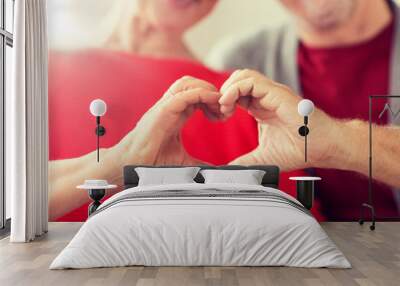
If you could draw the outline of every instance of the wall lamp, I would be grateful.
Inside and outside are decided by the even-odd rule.
[[[107,106],[105,102],[103,100],[99,99],[94,99],[90,104],[90,111],[92,115],[96,117],[96,127],[95,132],[97,140],[97,162],[99,162],[99,145],[100,137],[105,135],[106,131],[106,129],[100,123],[100,117],[104,116],[107,110]]]
[[[310,131],[308,127],[308,119],[309,115],[311,115],[314,110],[314,105],[312,101],[307,99],[304,99],[299,102],[298,107],[298,113],[302,116],[304,117],[304,125],[300,127],[298,131],[300,136],[305,137],[305,162],[307,162],[307,135],[308,135]]]

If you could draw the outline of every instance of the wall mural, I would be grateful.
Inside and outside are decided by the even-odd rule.
[[[196,44],[204,46],[212,32],[229,26],[226,19],[234,9],[241,9],[217,0],[184,1],[178,0],[122,0],[114,1],[48,0],[50,46],[49,57],[49,139],[50,143],[49,182],[49,218],[54,221],[86,221],[90,200],[87,191],[75,188],[88,180],[106,180],[108,184],[119,186],[106,191],[106,198],[122,190],[122,166],[136,164],[157,165],[176,164],[181,165],[226,164],[258,146],[258,123],[245,110],[238,108],[232,117],[224,121],[220,121],[213,105],[202,102],[189,109],[172,130],[163,128],[163,111],[173,91],[200,80],[205,88],[218,90],[231,74],[232,70],[216,70],[205,64],[206,56],[199,57],[193,51]],[[287,178],[294,175],[316,174],[322,177],[313,210],[319,220],[342,219],[358,219],[359,207],[367,194],[368,179],[349,171],[316,170],[301,170],[281,174],[280,189],[295,196],[295,184]],[[333,116],[342,117],[349,116],[368,120],[368,90],[362,90],[351,104],[335,107],[337,102],[329,98],[329,90],[325,90],[324,101],[314,102]],[[377,211],[393,217],[397,211],[391,189],[380,185],[381,190],[376,199]],[[387,122],[387,110],[398,117],[399,113],[383,102],[375,107],[381,112],[380,121]],[[185,35],[202,24],[212,28],[192,36],[189,45]],[[99,99],[105,103],[104,112],[90,108],[91,102]],[[157,144],[161,151],[149,157],[148,150]],[[269,1],[271,8],[282,14],[282,7],[277,8],[276,1]],[[222,36],[207,47],[211,51],[214,45],[224,40]],[[230,33],[234,37],[245,29]],[[169,137],[158,144],[160,136]],[[341,87],[346,88],[349,83],[344,80]],[[105,129],[99,132],[98,122]],[[344,183],[343,177],[352,179]],[[350,94],[343,91],[343,98]],[[253,19],[259,23],[263,19]],[[350,191],[352,199],[347,198]],[[241,6],[244,1],[237,1]]]
[[[141,142],[154,139],[152,134],[159,132],[157,125],[146,124],[136,125],[143,116],[151,117],[159,101],[175,81],[187,75],[206,81],[219,88],[229,75],[229,71],[218,72],[209,68],[195,57],[184,42],[183,34],[212,11],[217,1],[201,1],[202,3],[188,8],[179,1],[171,6],[169,1],[111,1],[104,1],[95,7],[106,8],[101,11],[86,10],[87,14],[83,14],[81,1],[49,1],[51,38],[49,62],[50,187],[50,220],[86,220],[89,200],[88,193],[75,188],[87,179],[106,179],[108,183],[122,186],[122,166],[132,164],[197,164],[202,163],[225,164],[242,154],[251,150],[257,146],[257,124],[247,113],[241,110],[226,122],[212,121],[203,111],[203,107],[193,111],[183,123],[179,138],[183,151],[174,154],[173,145],[163,158],[141,158]],[[88,108],[94,99],[100,99],[106,103],[107,111],[101,118],[101,123],[107,131],[100,139],[100,162],[97,162],[97,138],[95,133],[96,121]],[[88,32],[81,36],[90,19],[103,29],[103,35],[94,30],[92,35]],[[64,42],[60,35],[64,31],[69,40]],[[111,195],[118,190],[108,191],[107,196]],[[98,18],[92,18],[98,12]],[[77,31],[71,31],[73,25]]]

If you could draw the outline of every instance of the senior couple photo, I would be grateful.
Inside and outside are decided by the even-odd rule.
[[[368,197],[370,112],[375,115],[372,119],[373,163],[372,168],[375,212],[379,218],[397,218],[400,210],[400,134],[399,123],[400,99],[391,98],[376,100],[370,110],[369,99],[371,95],[400,95],[400,9],[398,0],[271,0],[267,1],[189,0],[143,0],[93,1],[49,0],[49,159],[49,219],[55,221],[85,221],[90,200],[85,192],[77,192],[75,187],[86,179],[105,179],[111,184],[122,185],[121,169],[126,165],[183,166],[210,165],[277,165],[281,170],[279,189],[295,197],[296,184],[288,179],[292,176],[321,176],[312,212],[319,221],[359,220],[361,205]],[[98,163],[95,131],[96,121],[88,109],[94,99],[100,99],[106,103],[107,111],[100,119],[106,131],[100,140]],[[311,100],[315,108],[308,117],[307,156],[305,161],[305,139],[298,131],[304,120],[297,108],[302,99]],[[107,198],[122,189],[117,188],[107,193]]]

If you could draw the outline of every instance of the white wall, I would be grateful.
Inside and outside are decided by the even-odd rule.
[[[186,38],[188,43],[191,47],[195,54],[202,58],[217,41],[225,36],[237,33],[239,31],[243,30],[256,29],[263,26],[275,26],[280,24],[287,18],[287,14],[280,4],[278,0],[221,0],[212,14],[189,32]]]
[[[238,31],[256,28],[263,25],[271,26],[276,25],[284,21],[286,14],[280,5],[278,0],[219,0],[218,5],[211,15],[188,32],[186,39],[191,48],[199,58],[203,58],[207,52],[220,38]],[[101,37],[100,33],[110,28],[108,23],[104,23],[107,18],[107,14],[111,9],[115,0],[48,0],[49,36],[51,47],[61,49],[72,49],[86,47],[96,47],[96,41]],[[117,0],[120,1],[130,1],[130,3],[135,0]]]
[[[288,16],[287,12],[282,6],[278,0],[221,0],[216,9],[210,16],[189,32],[186,38],[193,51],[201,58],[205,55],[211,46],[222,37],[232,34],[243,29],[256,29],[261,26],[273,26],[278,25],[286,20]],[[400,4],[400,0],[395,1]]]
[[[186,40],[194,52],[199,58],[203,58],[211,47],[221,38],[227,35],[234,34],[242,30],[256,29],[261,26],[273,26],[278,25],[287,19],[287,13],[282,7],[278,0],[219,0],[217,7],[210,16],[191,30],[186,36]],[[125,3],[131,5],[136,0],[48,0],[49,22],[49,32],[50,46],[54,48],[65,48],[70,49],[86,47],[96,47],[96,40],[102,37],[98,34],[111,29],[110,24],[106,22],[107,16],[115,5],[116,1],[126,1]],[[396,1],[400,4],[400,0]]]

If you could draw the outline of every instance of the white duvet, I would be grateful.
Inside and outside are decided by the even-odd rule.
[[[349,268],[350,264],[342,253],[330,239],[315,219],[310,215],[290,205],[271,200],[265,200],[261,198],[235,198],[191,197],[155,198],[123,201],[113,204],[119,198],[135,192],[179,190],[196,190],[201,191],[207,188],[213,188],[219,191],[230,190],[259,190],[283,196],[298,203],[295,199],[276,189],[251,185],[211,184],[195,184],[188,184],[136,187],[128,189],[113,196],[100,206],[104,210],[89,218],[72,240],[51,264],[50,269],[108,267],[135,265],[158,266],[279,266]]]

